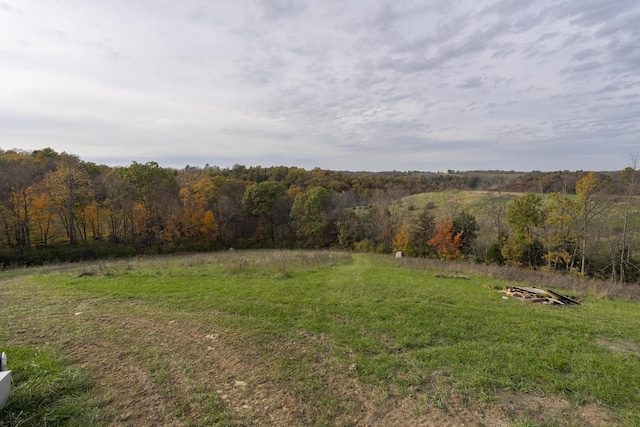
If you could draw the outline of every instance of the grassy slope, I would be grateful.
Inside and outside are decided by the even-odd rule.
[[[416,212],[416,215],[422,211],[428,204],[435,206],[435,212],[436,216],[454,215],[462,209],[479,210],[487,203],[487,192],[483,191],[446,191],[416,194],[404,197],[402,200],[402,205]],[[512,193],[502,193],[503,196],[508,195],[512,195]]]
[[[0,339],[12,349],[46,348],[52,353],[74,339],[93,334],[116,341],[124,338],[116,330],[87,330],[70,321],[61,322],[60,302],[68,301],[67,313],[86,301],[100,300],[102,309],[119,310],[126,301],[133,301],[161,322],[179,315],[191,314],[212,327],[240,330],[251,335],[262,357],[268,358],[278,377],[294,375],[296,396],[326,412],[326,422],[331,424],[331,408],[349,409],[332,392],[313,365],[318,356],[303,357],[279,351],[274,343],[282,339],[305,344],[304,337],[321,337],[331,343],[326,368],[352,365],[358,381],[408,395],[417,390],[428,391],[433,401],[453,392],[490,402],[500,390],[563,396],[578,404],[593,403],[605,405],[629,425],[640,424],[640,357],[631,350],[614,351],[597,344],[602,339],[628,349],[640,346],[640,311],[637,304],[588,298],[581,307],[561,309],[506,300],[495,289],[508,284],[473,276],[468,280],[434,278],[431,271],[405,270],[386,257],[354,254],[352,263],[297,261],[294,255],[241,252],[208,257],[179,257],[125,264],[84,266],[84,270],[100,275],[78,277],[78,270],[15,278],[3,283],[5,303],[20,290],[30,290],[30,299],[22,294],[21,307],[2,305],[14,322],[0,326]],[[24,334],[37,334],[37,329],[25,319],[36,317],[43,329],[55,330],[58,337],[25,339]],[[433,390],[433,379],[436,373],[440,390]],[[18,352],[18,365],[29,357]],[[148,363],[151,371],[159,363],[163,360]],[[21,385],[17,374],[16,393]],[[88,388],[87,398],[94,397]]]
[[[485,191],[460,191],[445,191],[416,194],[404,197],[400,202],[398,213],[401,218],[410,222],[415,220],[426,206],[431,206],[433,214],[438,218],[447,216],[453,217],[464,209],[475,215],[484,223],[488,223],[490,214],[487,207],[490,203],[489,193]],[[610,215],[608,222],[621,222],[624,214],[624,196],[618,199],[607,201],[606,204],[610,204],[610,208],[604,213]],[[640,198],[636,197],[631,205],[632,220],[636,221],[630,225],[637,228],[637,214],[639,212]],[[513,198],[520,197],[525,193],[501,192],[500,196],[507,201]],[[498,194],[493,193],[492,197],[497,198]],[[544,200],[549,195],[541,195]]]
[[[419,216],[427,206],[430,212],[437,219],[445,217],[454,218],[464,210],[474,215],[479,226],[478,242],[484,242],[484,246],[495,241],[496,237],[489,207],[490,201],[487,191],[444,191],[440,192],[423,193],[412,195],[403,198],[398,205],[396,212],[402,222],[408,225],[415,224]],[[505,203],[508,199],[519,196],[522,194],[502,192],[500,196],[506,199],[501,202],[497,201],[493,203]],[[503,226],[506,227],[506,222],[503,218]],[[507,210],[503,208],[503,213]]]

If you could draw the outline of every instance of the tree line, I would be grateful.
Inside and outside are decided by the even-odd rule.
[[[459,172],[346,172],[290,167],[186,167],[180,170],[162,167],[155,162],[114,167],[85,162],[76,156],[47,148],[33,151],[0,150],[0,265],[25,264],[146,253],[161,253],[177,251],[275,247],[316,248],[334,247],[354,250],[385,252],[404,251],[407,255],[484,261],[563,271],[585,275],[607,277],[616,281],[638,281],[638,268],[633,256],[637,243],[636,164],[618,172],[534,172],[526,173],[491,171]],[[486,200],[480,213],[463,210],[452,215],[436,217],[432,206],[408,216],[400,213],[399,203],[406,195],[446,190],[486,190]]]

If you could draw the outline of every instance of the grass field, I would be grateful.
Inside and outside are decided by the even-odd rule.
[[[640,307],[638,303],[580,295],[583,305],[565,309],[503,299],[499,289],[515,284],[471,273],[468,280],[434,277],[438,267],[420,269],[387,256],[318,251],[238,251],[232,252],[123,260],[0,271],[0,350],[8,353],[9,366],[14,372],[13,396],[0,414],[0,426],[111,425],[151,426],[332,425],[590,426],[640,426]]]

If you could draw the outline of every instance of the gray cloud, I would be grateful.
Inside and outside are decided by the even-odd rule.
[[[556,10],[559,17],[566,18],[570,18],[572,23],[577,25],[590,26],[599,25],[606,22],[610,22],[620,16],[625,14],[630,10],[636,9],[638,5],[634,0],[611,0],[607,1],[595,0],[583,0],[580,2],[574,2],[569,0],[565,0],[558,5]]]
[[[338,169],[589,169],[625,167],[629,150],[638,141],[640,108],[638,98],[640,55],[640,6],[634,1],[491,1],[344,2],[336,0],[322,2],[252,0],[209,2],[190,0],[181,3],[127,2],[53,4],[37,0],[12,13],[0,13],[2,69],[0,108],[0,148],[30,148],[49,146],[98,162],[123,163],[146,159],[177,167],[187,164],[281,164]],[[0,10],[8,10],[8,3],[0,1]]]
[[[464,89],[475,88],[479,88],[483,86],[483,78],[481,77],[471,77],[473,78],[468,78],[462,83],[456,86],[459,88]]]
[[[297,16],[304,12],[307,8],[306,2],[302,0],[260,0],[259,3],[264,17],[269,20],[277,21],[277,20],[289,18]]]
[[[603,64],[598,61],[590,61],[585,63],[578,65],[567,67],[561,70],[564,73],[583,73],[591,71],[597,70],[603,67]]]

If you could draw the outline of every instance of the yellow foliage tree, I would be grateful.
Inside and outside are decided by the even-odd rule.
[[[57,209],[54,204],[53,200],[49,197],[49,193],[41,188],[41,186],[30,186],[27,190],[27,197],[29,198],[31,207],[30,227],[34,234],[34,243],[38,246],[46,247],[56,234],[56,229],[55,225],[58,219]]]
[[[219,226],[211,210],[207,210],[204,215],[200,229],[200,232],[205,241],[212,241],[216,239],[218,235],[219,230]]]
[[[393,243],[394,251],[407,252],[410,246],[410,233],[408,229],[405,225],[402,225],[397,231],[395,235]]]
[[[215,185],[212,178],[207,175],[203,175],[192,185],[181,189],[179,194],[182,201],[183,209],[181,221],[182,223],[182,236],[189,238],[194,238],[208,242],[214,241],[218,237],[219,231],[219,226],[212,211],[207,208],[209,204],[209,198],[215,191]]]

